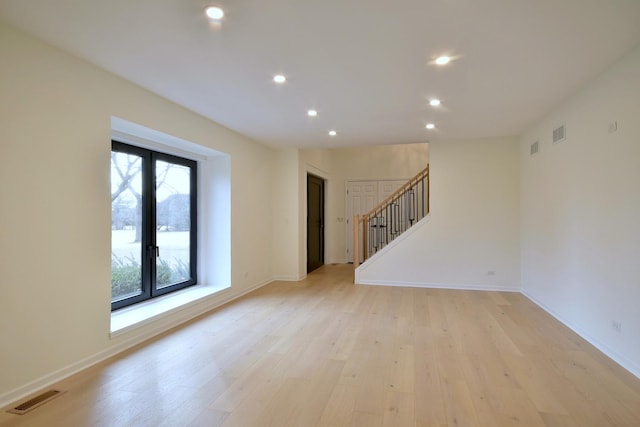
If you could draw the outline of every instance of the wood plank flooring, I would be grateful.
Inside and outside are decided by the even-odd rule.
[[[241,427],[446,426],[640,426],[640,381],[519,294],[352,285],[352,267],[345,264],[322,267],[300,283],[275,282],[199,319],[55,385],[68,393],[24,416],[0,413],[0,426],[174,426]]]

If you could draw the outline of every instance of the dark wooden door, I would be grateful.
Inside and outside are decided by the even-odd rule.
[[[307,273],[311,272],[324,264],[324,182],[322,179],[312,175],[307,175]]]

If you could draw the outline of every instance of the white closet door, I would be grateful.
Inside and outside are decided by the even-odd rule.
[[[400,180],[368,181],[347,181],[347,188],[346,213],[346,229],[345,236],[346,257],[348,262],[353,262],[353,227],[352,223],[354,214],[361,215],[368,212],[390,195],[406,182],[405,178]],[[364,254],[361,246],[359,253]]]
[[[353,262],[353,227],[352,223],[354,215],[361,215],[368,212],[375,207],[378,202],[378,181],[347,181],[347,212],[346,217],[347,221],[346,232],[346,240],[347,262]],[[362,253],[362,247],[359,253]]]

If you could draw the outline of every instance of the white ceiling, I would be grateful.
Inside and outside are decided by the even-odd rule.
[[[81,57],[234,130],[272,146],[321,147],[414,142],[517,135],[640,43],[640,0],[628,0],[211,0],[0,0],[0,20]],[[220,25],[210,24],[203,12],[209,4],[221,5],[227,14]],[[439,54],[449,54],[458,58],[446,67],[429,64]],[[271,78],[281,72],[289,78],[285,85],[276,85]],[[427,105],[429,97],[440,97],[443,105],[437,109]],[[318,109],[318,118],[306,117],[308,108]],[[426,122],[436,123],[436,131],[425,130]],[[326,133],[334,128],[339,134],[332,138]]]

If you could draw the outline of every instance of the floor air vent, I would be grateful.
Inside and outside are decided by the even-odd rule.
[[[7,412],[20,415],[24,414],[48,402],[64,393],[64,391],[56,390],[49,390],[7,411]]]

